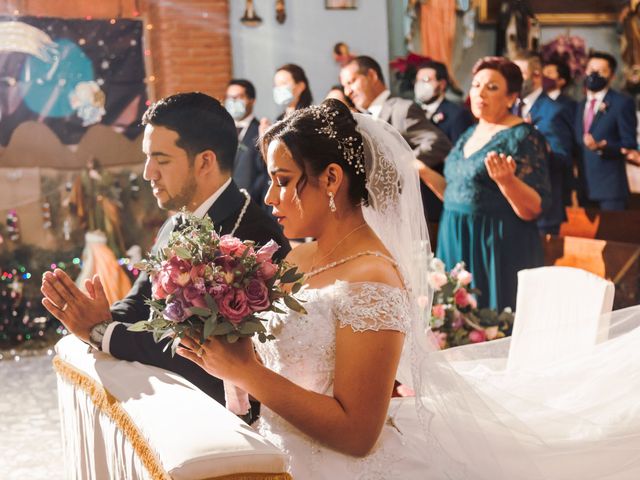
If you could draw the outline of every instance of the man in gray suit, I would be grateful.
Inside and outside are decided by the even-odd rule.
[[[428,166],[437,170],[442,171],[445,158],[451,148],[451,143],[443,132],[427,119],[421,108],[413,101],[397,97],[393,97],[385,84],[381,67],[375,60],[367,56],[358,56],[345,65],[340,71],[340,80],[346,94],[360,111],[369,113],[374,117],[386,121],[397,129],[414,151],[417,158]],[[425,216],[431,221],[439,221],[442,204],[426,185],[421,183],[423,204],[425,209]]]

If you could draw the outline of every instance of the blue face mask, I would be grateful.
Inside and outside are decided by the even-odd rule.
[[[286,107],[293,101],[294,97],[292,87],[284,85],[280,86],[274,87],[273,92],[273,97],[274,101],[277,105],[282,107]]]
[[[594,92],[598,92],[605,88],[608,83],[608,79],[602,76],[597,72],[593,72],[587,76],[584,81],[585,87],[590,91]]]
[[[227,98],[224,104],[225,108],[234,120],[238,121],[243,119],[246,115],[246,105],[243,100],[231,98]]]

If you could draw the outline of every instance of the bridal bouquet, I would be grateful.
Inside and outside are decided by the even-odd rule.
[[[135,267],[148,272],[152,285],[152,298],[147,301],[150,308],[150,319],[134,323],[129,329],[135,331],[152,331],[156,342],[168,337],[174,338],[170,345],[174,355],[181,338],[187,334],[204,341],[211,336],[220,336],[232,343],[243,337],[257,335],[261,343],[274,338],[267,334],[260,314],[268,311],[283,312],[277,305],[281,303],[298,312],[305,313],[304,309],[294,295],[300,290],[302,274],[285,262],[275,262],[272,257],[279,247],[273,240],[258,249],[253,241],[243,241],[230,235],[218,236],[209,217],[199,218],[183,212],[184,220],[179,231],[171,233],[168,245]]]
[[[514,315],[509,308],[500,313],[487,308],[478,309],[476,296],[482,293],[477,289],[471,288],[472,274],[466,270],[464,262],[458,262],[450,272],[446,272],[444,264],[440,259],[433,257],[430,261],[428,281],[435,291],[431,313],[430,322],[431,329],[438,339],[441,349],[472,343],[477,343],[500,338],[510,335],[513,325]]]

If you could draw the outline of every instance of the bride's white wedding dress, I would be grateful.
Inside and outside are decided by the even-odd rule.
[[[405,291],[380,283],[349,283],[339,281],[321,289],[303,289],[300,296],[305,302],[307,316],[292,312],[283,315],[271,314],[266,327],[277,339],[265,343],[255,342],[256,348],[266,366],[306,389],[323,394],[332,395],[334,377],[336,329],[351,328],[355,331],[390,329],[407,332],[410,322],[408,299]],[[372,453],[364,458],[353,457],[336,452],[316,442],[264,406],[261,407],[261,417],[256,426],[260,433],[289,455],[290,463],[289,471],[295,480],[340,479],[408,479],[427,478],[428,468],[423,449],[422,430],[415,414],[414,400],[410,398],[402,399],[392,399],[389,411],[389,418]],[[367,409],[367,398],[362,398],[362,408]]]

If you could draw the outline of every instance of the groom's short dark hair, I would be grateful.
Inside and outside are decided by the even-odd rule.
[[[232,171],[238,144],[237,133],[234,120],[218,100],[203,93],[197,92],[189,92],[172,95],[159,100],[151,105],[144,114],[142,118],[142,126],[149,124],[166,128],[178,134],[177,146],[185,150],[191,160],[199,153],[205,150],[212,150],[216,155],[220,170],[227,172]]]
[[[356,64],[358,67],[358,72],[366,76],[368,70],[373,70],[377,75],[379,80],[384,84],[384,76],[381,68],[378,62],[368,56],[362,55],[356,57],[347,64]]]

